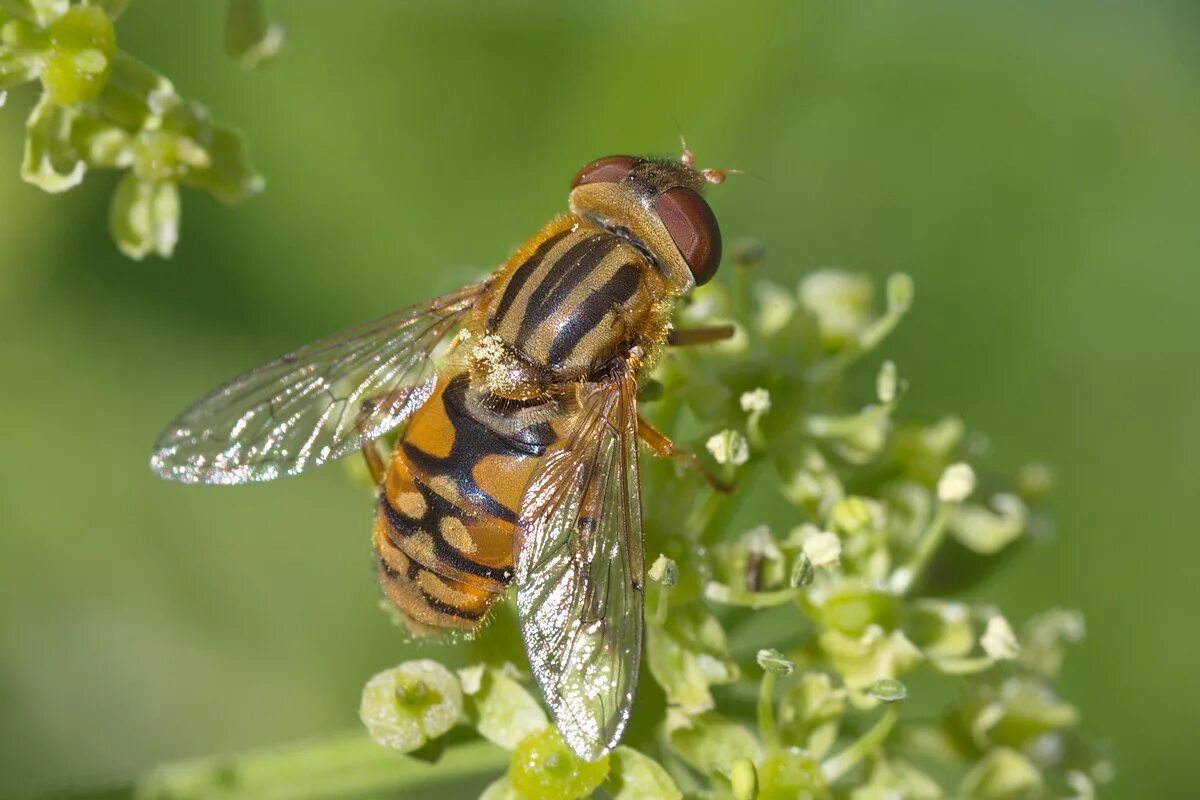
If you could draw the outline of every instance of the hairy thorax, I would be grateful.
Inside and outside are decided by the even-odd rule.
[[[633,348],[648,353],[655,351],[667,333],[667,317],[663,299],[662,280],[646,253],[622,236],[569,215],[552,221],[508,262],[481,303],[466,347],[472,378],[477,387],[495,396],[520,401],[536,400],[560,386],[574,381],[595,379]]]

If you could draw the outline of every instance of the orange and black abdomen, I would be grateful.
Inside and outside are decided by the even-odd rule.
[[[379,494],[374,539],[382,588],[414,633],[430,633],[447,628],[476,628],[512,577],[514,531],[522,495],[544,453],[558,438],[549,422],[522,424],[472,403],[469,375],[462,373],[441,376],[433,395],[414,415],[397,446]]]

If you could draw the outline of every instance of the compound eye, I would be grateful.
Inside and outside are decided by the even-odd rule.
[[[710,281],[715,274],[721,258],[721,235],[713,212],[704,199],[696,192],[686,187],[677,186],[660,195],[655,202],[655,210],[691,271],[698,286]]]
[[[631,156],[623,156],[619,155],[605,157],[591,162],[578,172],[572,183],[572,189],[585,184],[604,182],[618,182],[624,178],[640,160]]]

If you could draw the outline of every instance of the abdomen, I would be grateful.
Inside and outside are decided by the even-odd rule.
[[[512,579],[513,538],[520,501],[537,465],[558,436],[549,422],[523,423],[520,413],[505,415],[482,406],[471,388],[466,372],[441,376],[432,397],[414,415],[397,446],[379,494],[374,540],[381,586],[412,632],[423,635],[447,628],[473,629],[480,624],[495,599]]]

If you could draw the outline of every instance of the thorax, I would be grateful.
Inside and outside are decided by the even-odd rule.
[[[518,398],[537,396],[536,388],[592,377],[635,342],[653,348],[665,337],[667,326],[666,298],[663,282],[646,254],[622,237],[568,214],[551,222],[527,242],[500,271],[476,310],[472,323],[471,359],[476,377],[500,395]]]

